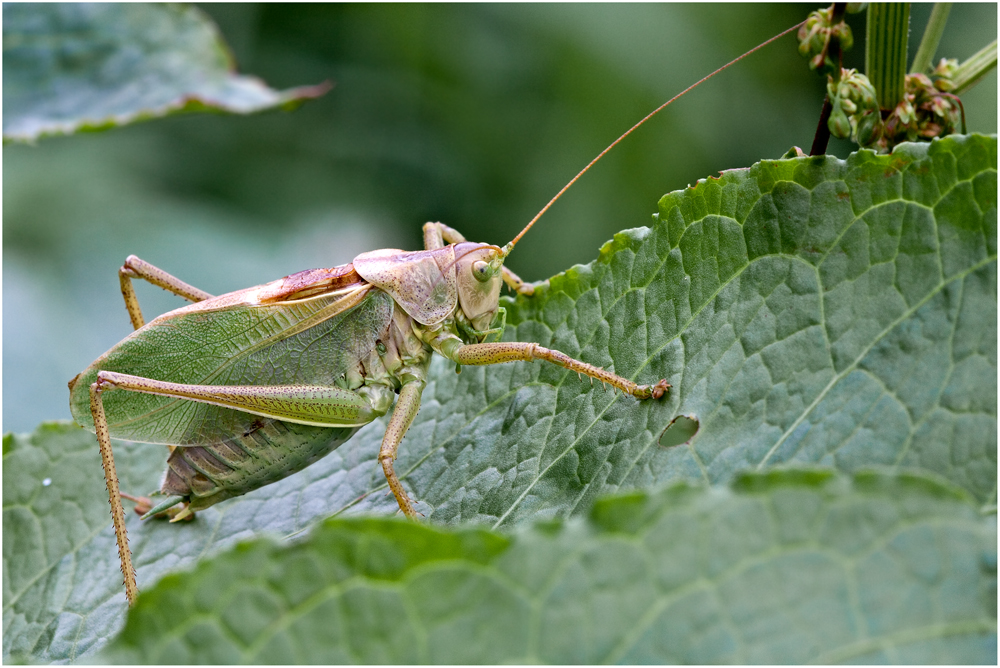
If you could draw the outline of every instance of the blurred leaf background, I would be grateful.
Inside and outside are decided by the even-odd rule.
[[[68,418],[66,381],[131,331],[115,273],[131,252],[214,294],[268,281],[301,269],[346,263],[362,251],[383,247],[418,249],[422,222],[443,220],[477,241],[505,243],[590,159],[649,110],[713,69],[805,17],[812,5],[216,5],[205,6],[232,48],[241,72],[254,73],[278,89],[333,80],[334,91],[290,114],[275,112],[249,117],[179,116],[102,133],[44,140],[33,146],[4,147],[3,296],[4,431],[28,432],[41,420]],[[539,280],[596,256],[597,248],[617,230],[647,224],[660,195],[726,169],[781,155],[793,144],[809,150],[825,87],[795,51],[794,38],[787,37],[690,94],[624,143],[578,183],[518,247],[508,264],[528,280]],[[996,4],[955,5],[937,56],[965,58],[996,37]],[[996,74],[963,97],[970,132],[996,133]],[[180,300],[149,286],[138,288],[147,317],[181,305]],[[846,66],[861,66],[864,14],[849,17],[859,46],[847,56]],[[911,51],[915,49],[931,6],[913,5]],[[845,158],[851,146],[832,143],[829,151]]]

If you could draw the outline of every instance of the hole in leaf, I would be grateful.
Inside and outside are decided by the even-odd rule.
[[[695,435],[699,428],[699,422],[695,416],[687,416],[681,415],[674,418],[661,434],[658,441],[659,445],[665,448],[672,447],[684,444],[690,441]]]

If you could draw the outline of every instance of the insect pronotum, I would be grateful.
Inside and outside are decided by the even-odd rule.
[[[499,305],[500,284],[529,297],[534,289],[504,266],[504,260],[527,231],[576,180],[631,132],[697,85],[799,26],[793,26],[705,77],[649,114],[605,149],[551,199],[511,242],[504,246],[469,242],[457,231],[439,222],[424,224],[424,251],[386,249],[363,253],[347,265],[303,271],[272,282],[214,297],[131,255],[119,271],[122,294],[135,331],[69,382],[71,411],[77,422],[96,432],[102,457],[127,598],[131,606],[138,593],[126,532],[121,496],[116,472],[110,438],[166,444],[170,450],[161,490],[167,500],[155,506],[143,499],[137,508],[145,517],[166,512],[176,521],[221,501],[275,482],[313,463],[349,439],[358,428],[387,413],[395,402],[378,458],[400,510],[411,519],[417,514],[392,466],[399,446],[418,409],[432,354],[437,353],[461,365],[489,365],[513,361],[544,360],[588,376],[638,399],[663,398],[670,386],[664,379],[645,386],[535,343],[489,341],[504,330],[505,312]],[[145,322],[131,282],[138,277],[195,303]]]

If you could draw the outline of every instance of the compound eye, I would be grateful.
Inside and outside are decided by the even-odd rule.
[[[475,261],[472,265],[472,272],[476,279],[481,282],[485,282],[492,276],[492,272],[488,263],[480,260],[481,261]]]

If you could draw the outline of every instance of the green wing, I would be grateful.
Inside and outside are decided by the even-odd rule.
[[[163,315],[128,337],[77,377],[71,389],[71,409],[77,422],[92,429],[88,388],[102,369],[171,382],[211,385],[333,385],[373,352],[377,339],[385,335],[392,317],[393,300],[380,290],[365,286],[306,299],[267,304],[252,303],[247,291],[225,295]],[[115,389],[102,395],[112,437],[136,441],[180,445],[201,444],[252,430],[259,419],[244,412],[183,400]]]

